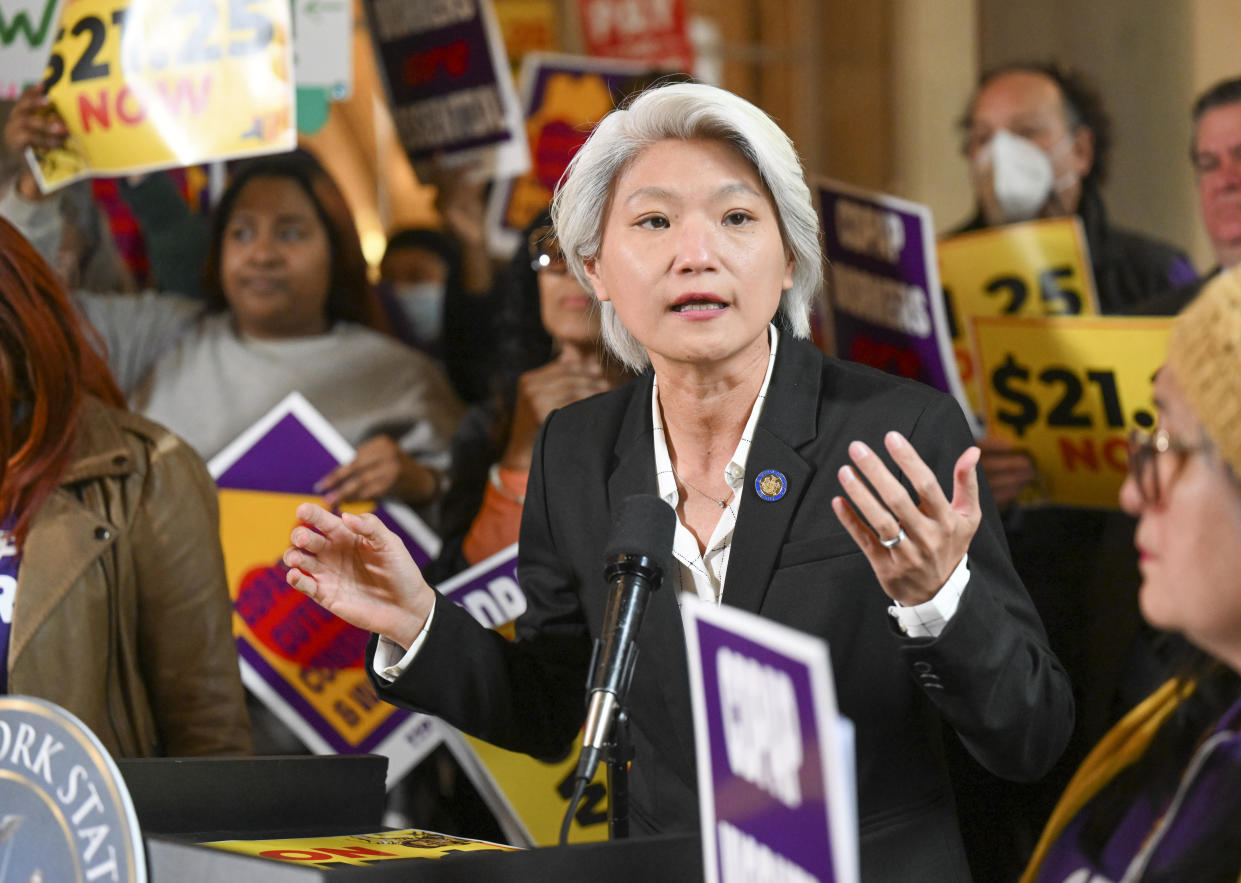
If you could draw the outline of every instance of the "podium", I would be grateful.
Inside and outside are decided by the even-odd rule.
[[[697,833],[506,852],[472,852],[435,858],[383,861],[370,866],[311,867],[234,853],[200,845],[208,840],[258,840],[383,832],[385,758],[371,755],[232,758],[163,758],[118,761],[143,832],[151,883],[298,883],[350,881],[408,881],[412,883],[454,883],[462,881],[521,883],[589,879],[593,883],[703,880],[701,842]]]

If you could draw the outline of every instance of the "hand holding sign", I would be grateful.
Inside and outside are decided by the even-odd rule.
[[[1168,320],[1153,318],[1081,318],[1029,319],[976,317],[974,322],[988,433],[1018,446],[1037,464],[1041,501],[1072,505],[1115,507],[1118,488],[1128,471],[1128,432],[1134,428],[1148,429],[1155,423],[1149,384],[1165,353]]]
[[[319,506],[303,502],[295,512],[302,524],[293,529],[283,560],[288,569],[287,583],[342,619],[358,627],[390,638],[406,649],[420,633],[434,605],[435,597],[401,540],[373,514],[337,516]]]
[[[68,134],[68,130],[62,118],[48,102],[42,86],[34,85],[25,89],[11,111],[4,127],[4,139],[7,150],[14,156],[22,156],[26,150],[45,151],[57,149],[63,145]],[[16,186],[18,194],[27,201],[33,202],[43,198],[35,177],[27,167],[23,167]]]
[[[429,502],[437,496],[440,488],[439,474],[404,452],[390,436],[380,434],[360,444],[353,460],[334,469],[315,485],[316,490],[323,493],[327,504],[334,507],[340,502],[373,500],[386,496],[393,496],[412,506],[419,506]]]

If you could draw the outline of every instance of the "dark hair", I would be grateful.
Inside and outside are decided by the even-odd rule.
[[[444,264],[446,269],[445,284],[445,297],[450,300],[464,295],[465,282],[461,246],[451,234],[431,228],[403,228],[392,234],[388,241],[380,263],[381,275],[385,264],[391,255],[406,249],[415,249],[429,252],[437,256]]]
[[[1057,86],[1068,127],[1071,133],[1085,126],[1093,135],[1093,161],[1090,169],[1083,179],[1083,186],[1101,187],[1106,177],[1112,141],[1112,124],[1098,93],[1078,71],[1055,62],[1018,61],[1006,63],[989,69],[981,75],[974,93],[959,123],[960,128],[968,130],[977,96],[992,81],[1004,75],[1014,73],[1027,73],[1045,76]]]
[[[1191,160],[1195,159],[1197,150],[1196,143],[1197,129],[1202,117],[1209,111],[1219,107],[1237,103],[1241,103],[1241,76],[1220,81],[1201,94],[1194,102],[1191,115],[1193,127],[1191,134],[1190,154]]]
[[[538,274],[533,267],[528,245],[531,235],[541,228],[552,226],[550,211],[545,208],[523,230],[518,246],[497,287],[498,300],[495,327],[498,357],[493,393],[504,414],[510,414],[514,406],[518,381],[522,374],[548,362],[553,356],[553,339],[542,323]]]
[[[451,273],[454,265],[459,264],[461,259],[461,252],[459,247],[448,233],[429,228],[404,228],[395,232],[388,240],[381,264],[394,253],[406,249],[417,249],[433,253],[443,261]]]
[[[6,385],[15,390],[15,396],[0,395],[0,517],[16,515],[15,537],[22,544],[34,514],[59,483],[71,457],[83,401],[88,394],[122,409],[126,405],[106,363],[91,343],[55,272],[12,225],[0,218],[0,353],[0,390]]]
[[[257,178],[281,178],[295,182],[306,194],[326,231],[331,252],[331,269],[325,313],[328,321],[346,320],[384,330],[379,309],[367,277],[367,267],[356,228],[346,200],[332,178],[313,155],[303,150],[263,157],[247,161],[236,169],[212,216],[207,254],[204,267],[204,288],[209,309],[228,310],[220,273],[224,233],[240,193],[249,182]]]
[[[1133,805],[1145,799],[1153,807],[1164,807],[1172,799],[1193,752],[1222,716],[1241,698],[1241,676],[1179,636],[1165,635],[1163,653],[1171,658],[1186,695],[1149,744],[1143,755],[1122,771],[1082,810],[1089,813],[1081,832],[1080,844],[1087,857],[1100,858],[1109,840]],[[1208,823],[1199,842],[1212,842],[1211,856],[1199,850],[1178,859],[1177,864],[1145,879],[1167,881],[1190,879],[1199,880],[1225,879],[1217,874],[1187,874],[1190,862],[1199,872],[1218,865],[1230,875],[1227,880],[1236,880],[1239,852],[1215,847],[1235,841],[1235,825],[1241,816],[1241,800],[1232,805],[1220,807],[1220,814]]]

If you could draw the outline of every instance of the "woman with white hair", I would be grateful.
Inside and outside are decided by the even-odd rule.
[[[807,341],[809,303],[822,282],[817,216],[792,143],[764,113],[735,95],[705,85],[679,84],[650,89],[602,121],[575,158],[553,203],[554,221],[569,265],[602,305],[605,340],[615,356],[644,375],[618,390],[571,405],[547,417],[535,452],[522,522],[519,578],[528,602],[513,644],[480,628],[464,611],[440,600],[379,522],[302,505],[286,556],[289,583],[339,615],[378,633],[374,678],[385,699],[429,711],[495,744],[543,757],[562,755],[584,722],[582,687],[608,597],[600,572],[614,510],[632,494],[657,494],[676,509],[673,563],[649,605],[639,639],[642,650],[628,698],[633,748],[630,814],[637,833],[697,829],[698,812],[687,664],[678,604],[727,603],[823,637],[830,646],[840,708],[856,724],[862,876],[867,880],[969,880],[941,748],[946,724],[993,773],[1014,778],[1036,778],[1058,757],[1073,723],[1069,686],[1007,556],[994,506],[975,476],[978,454],[957,404],[929,388],[825,357]]]

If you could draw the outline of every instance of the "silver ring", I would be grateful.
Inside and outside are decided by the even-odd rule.
[[[890,539],[880,539],[879,541],[884,548],[889,549],[894,549],[906,536],[903,527],[898,527],[898,535]]]

